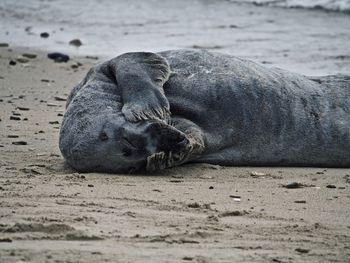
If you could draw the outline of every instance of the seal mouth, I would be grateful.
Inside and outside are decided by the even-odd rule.
[[[146,171],[153,171],[160,170],[181,164],[185,160],[188,155],[188,152],[187,154],[185,150],[184,152],[180,152],[176,153],[171,152],[165,153],[167,152],[161,152],[155,153],[147,157],[146,167]]]

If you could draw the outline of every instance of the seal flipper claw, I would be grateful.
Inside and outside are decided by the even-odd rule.
[[[170,110],[169,102],[164,94],[163,85],[169,78],[171,72],[170,67],[166,59],[156,54],[148,52],[134,52],[132,53],[127,53],[109,61],[109,66],[110,70],[115,77],[118,86],[121,90],[123,103],[122,111],[125,117],[129,121],[134,122],[142,120],[153,119],[163,120],[169,116]]]

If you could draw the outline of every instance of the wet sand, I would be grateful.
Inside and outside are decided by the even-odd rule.
[[[0,262],[212,262],[350,262],[350,169],[235,167],[224,167],[206,164],[186,165],[149,175],[80,174],[65,165],[58,148],[58,134],[66,97],[72,86],[81,79],[96,60],[83,57],[74,57],[67,63],[56,63],[46,58],[46,53],[25,49],[0,47],[0,119]],[[34,53],[39,56],[11,67],[8,63],[24,53]]]

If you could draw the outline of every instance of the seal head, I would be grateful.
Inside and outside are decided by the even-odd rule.
[[[73,137],[63,132],[61,134],[60,147],[64,156],[70,165],[76,169],[83,172],[93,171],[116,172],[120,172],[129,173],[141,170],[156,170],[161,166],[173,159],[178,160],[182,158],[187,150],[189,141],[183,133],[167,123],[155,120],[141,121],[133,123],[126,120],[122,114],[109,114],[111,115],[97,116],[89,121],[81,119],[76,122],[76,128],[81,125],[85,125],[83,133],[75,133]]]

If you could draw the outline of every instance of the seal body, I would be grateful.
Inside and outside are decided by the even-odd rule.
[[[74,168],[84,171],[102,171],[121,172],[135,170],[157,170],[189,162],[205,162],[224,165],[303,166],[350,167],[350,76],[341,75],[320,77],[309,77],[274,68],[269,69],[250,61],[223,54],[189,50],[176,50],[157,53],[128,53],[93,68],[79,85],[74,88],[67,102],[67,109],[60,133],[60,149],[67,160]],[[124,147],[129,149],[130,155],[126,156]]]

